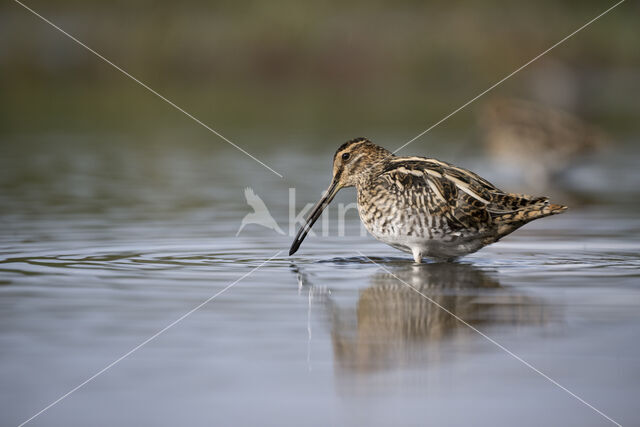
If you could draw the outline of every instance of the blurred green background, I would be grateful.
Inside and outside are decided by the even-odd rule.
[[[554,1],[455,1],[446,2],[399,1],[306,2],[292,1],[167,1],[27,0],[28,5],[206,123],[245,146],[267,141],[300,142],[320,138],[389,135],[400,145],[615,3],[607,1],[560,2]],[[141,141],[165,137],[168,131],[180,141],[216,137],[12,1],[0,4],[0,135],[48,132],[136,134]],[[628,1],[496,89],[492,95],[516,96],[555,105],[575,112],[619,138],[637,134],[640,85],[639,3]],[[440,126],[436,132],[472,135],[475,127],[474,104]]]

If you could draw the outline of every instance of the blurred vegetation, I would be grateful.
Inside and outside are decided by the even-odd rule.
[[[25,3],[206,123],[232,138],[238,135],[267,133],[291,140],[328,135],[392,134],[409,139],[615,3],[607,1],[458,1],[441,2],[403,1],[302,2],[296,1],[170,1],[26,0]],[[160,135],[170,129],[198,131],[195,123],[18,5],[11,1],[0,4],[0,135],[46,132],[97,132]],[[637,2],[626,2],[496,89],[495,95],[517,96],[557,105],[576,112],[614,135],[637,134],[640,84],[640,39],[637,26],[640,7]],[[474,126],[474,105],[442,124],[440,132],[466,132]]]

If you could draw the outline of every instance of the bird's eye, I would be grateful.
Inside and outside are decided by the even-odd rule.
[[[350,157],[350,153],[344,153],[342,156],[342,160],[346,160],[345,161],[349,159]]]

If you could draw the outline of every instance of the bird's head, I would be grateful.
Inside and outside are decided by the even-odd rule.
[[[376,170],[375,166],[385,159],[394,154],[364,138],[355,138],[341,145],[336,151],[333,158],[333,171],[332,182],[320,200],[313,208],[303,227],[298,232],[290,249],[290,255],[296,252],[300,245],[315,222],[319,218],[326,206],[330,203],[341,188],[355,186]]]
[[[333,157],[333,180],[332,184],[336,183],[337,187],[336,191],[341,188],[355,186],[359,180],[361,180],[373,172],[372,166],[388,157],[392,156],[391,152],[373,143],[365,138],[357,138],[346,142],[337,149]]]

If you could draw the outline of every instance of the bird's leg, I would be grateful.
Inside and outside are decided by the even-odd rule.
[[[415,263],[420,264],[422,263],[422,254],[420,248],[416,247],[412,247],[414,248],[411,248],[413,256]]]

